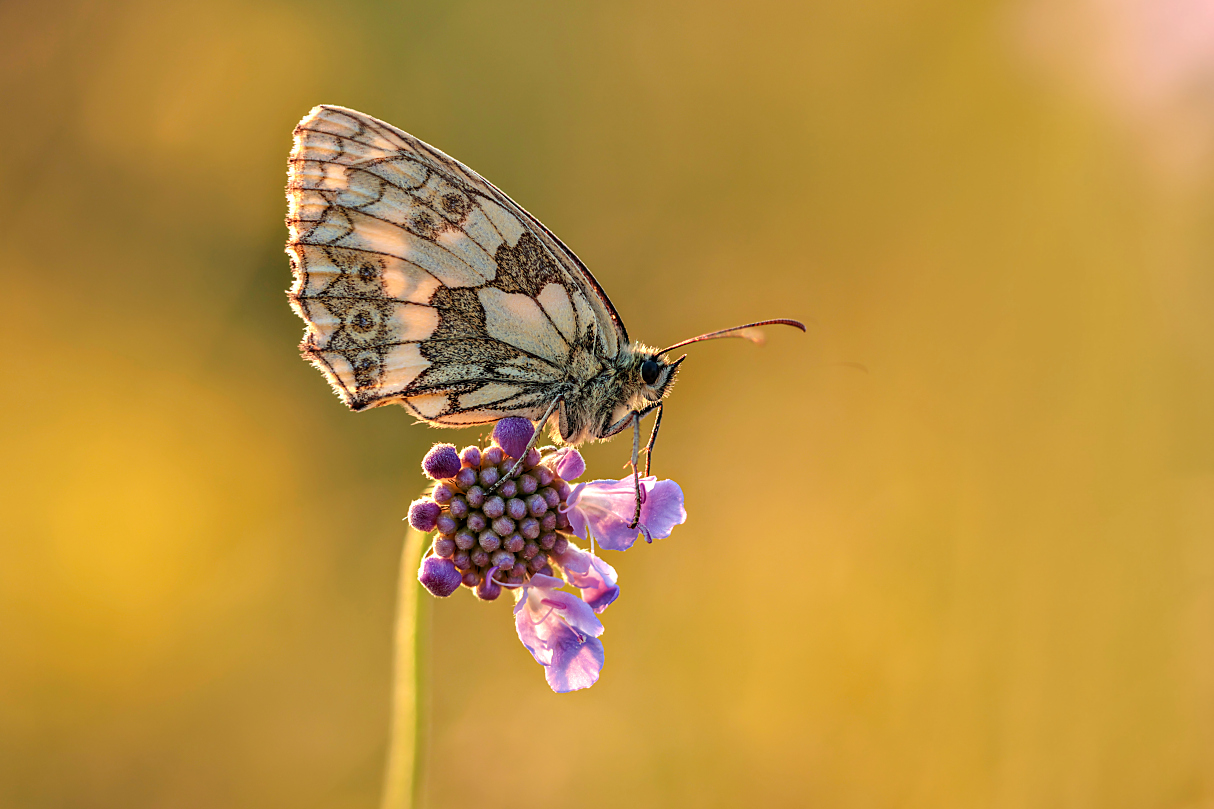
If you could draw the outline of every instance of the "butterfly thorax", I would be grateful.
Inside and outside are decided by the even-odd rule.
[[[655,349],[638,342],[621,345],[618,355],[598,373],[570,390],[561,406],[556,427],[562,441],[571,444],[607,438],[626,425],[628,415],[660,401],[667,395],[677,373],[675,365],[657,356]],[[647,362],[656,367],[656,376],[650,371],[651,383],[645,380],[644,367]]]

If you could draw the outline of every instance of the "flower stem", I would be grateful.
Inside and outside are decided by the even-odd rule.
[[[420,597],[422,589],[416,576],[427,537],[416,529],[408,528],[402,553],[395,634],[395,652],[390,736],[381,809],[412,809],[417,805],[421,782],[424,723],[421,710],[424,705],[424,673],[423,656],[430,599]]]

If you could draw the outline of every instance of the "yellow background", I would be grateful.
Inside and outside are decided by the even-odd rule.
[[[659,345],[752,319],[780,316],[813,320],[808,335],[773,328],[763,349],[736,340],[694,347],[668,405],[654,470],[683,484],[690,518],[669,540],[613,555],[624,593],[605,615],[607,665],[591,691],[556,696],[514,635],[507,600],[481,605],[464,592],[434,605],[432,740],[425,791],[426,807],[1214,807],[1214,163],[1214,27],[1202,2],[846,2],[284,2],[78,2],[0,4],[0,265],[4,281],[3,464],[0,473],[0,802],[4,807],[374,807],[387,733],[391,625],[403,514],[421,485],[417,460],[433,440],[473,441],[478,434],[416,427],[399,407],[351,415],[296,353],[302,325],[287,308],[283,182],[292,126],[316,102],[353,106],[402,127],[475,167],[540,217],[594,269],[636,338]],[[629,449],[623,439],[588,452],[592,476],[617,476]]]

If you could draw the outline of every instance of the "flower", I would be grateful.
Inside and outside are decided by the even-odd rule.
[[[683,494],[678,484],[670,480],[659,480],[651,476],[640,479],[641,503],[640,519],[636,528],[630,528],[635,512],[636,491],[633,477],[627,477],[617,481],[597,480],[574,487],[566,502],[565,513],[575,534],[582,539],[593,538],[601,547],[611,550],[626,550],[632,546],[638,534],[643,534],[649,543],[654,538],[667,538],[675,526],[686,521]]]
[[[552,690],[562,693],[589,687],[597,681],[605,659],[603,646],[598,637],[603,633],[603,626],[589,605],[576,596],[560,590],[565,581],[538,573],[516,591],[517,602],[514,610],[516,630],[521,641],[538,663],[545,667],[546,678]]]
[[[546,680],[555,692],[566,692],[589,687],[597,681],[604,662],[600,614],[621,595],[615,569],[596,555],[569,542],[572,535],[595,540],[606,549],[625,550],[633,544],[638,533],[665,538],[686,517],[681,489],[674,482],[643,478],[641,518],[638,529],[627,529],[635,510],[633,480],[597,481],[571,486],[569,482],[585,472],[585,462],[576,449],[565,447],[543,458],[535,448],[527,449],[535,429],[526,419],[504,419],[495,426],[492,445],[482,448],[471,446],[457,452],[452,444],[437,444],[427,455],[422,468],[436,481],[429,495],[411,503],[408,522],[417,530],[437,532],[418,570],[418,581],[433,595],[446,598],[464,585],[482,601],[496,600],[504,588],[513,591],[516,632],[524,646],[545,669]],[[568,585],[578,588],[580,596],[561,589]]]

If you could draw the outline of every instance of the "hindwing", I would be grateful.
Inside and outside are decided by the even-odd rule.
[[[400,402],[425,421],[445,425],[485,423],[511,415],[537,419],[557,395],[591,378],[628,343],[626,330],[602,289],[577,257],[539,222],[488,181],[440,151],[383,122],[346,108],[318,105],[296,126],[288,173],[288,246],[294,277],[289,299],[307,326],[300,350],[323,372],[345,403],[356,410]]]

